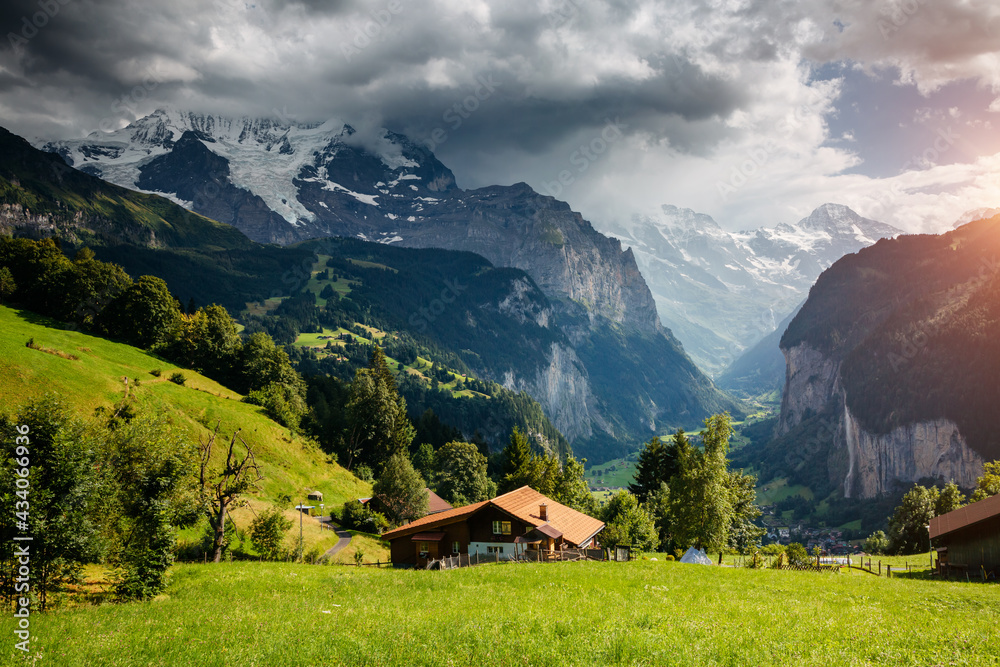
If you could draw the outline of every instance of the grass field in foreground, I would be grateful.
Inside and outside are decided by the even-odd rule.
[[[33,651],[43,665],[90,666],[441,665],[527,664],[532,665],[998,665],[1000,660],[996,631],[1000,618],[998,586],[795,572],[756,571],[645,561],[629,563],[568,563],[540,565],[491,565],[444,572],[379,570],[372,568],[251,563],[177,566],[167,595],[148,603],[77,608],[32,617]],[[0,656],[5,664],[23,664],[9,639]],[[12,620],[7,613],[0,621],[0,635],[11,638]]]

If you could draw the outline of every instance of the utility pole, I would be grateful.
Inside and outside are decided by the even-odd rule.
[[[300,502],[300,536],[298,548],[299,554],[299,561],[302,562],[303,550],[303,519],[304,505]]]

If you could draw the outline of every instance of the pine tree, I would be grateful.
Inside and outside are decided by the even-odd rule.
[[[380,348],[376,347],[371,356],[369,368],[357,370],[345,411],[348,424],[346,460],[344,464],[349,468],[354,464],[356,458],[380,475],[385,464],[394,454],[407,452],[415,435],[415,430],[407,415],[405,399],[398,393],[395,381]]]
[[[516,425],[511,434],[509,443],[502,453],[502,477],[499,490],[502,494],[529,483],[529,470],[533,454],[526,435]]]
[[[640,502],[646,502],[650,493],[659,489],[661,483],[669,483],[671,479],[677,472],[677,454],[679,443],[687,441],[683,429],[678,429],[671,444],[666,446],[657,435],[643,449],[640,453],[636,468],[635,483],[629,486],[629,490],[639,498]]]

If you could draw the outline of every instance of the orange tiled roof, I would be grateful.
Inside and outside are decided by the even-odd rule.
[[[604,523],[596,519],[550,499],[528,486],[525,486],[493,499],[491,503],[527,523],[536,526],[546,523],[539,515],[540,505],[546,502],[548,523],[562,532],[564,540],[578,545],[586,541],[604,527]]]
[[[547,523],[562,532],[565,541],[578,545],[586,541],[604,528],[604,523],[598,520],[550,499],[528,486],[525,486],[493,499],[427,516],[383,534],[384,539],[394,539],[417,531],[451,523],[467,518],[487,505],[494,506],[533,526],[539,526]],[[541,503],[547,504],[547,522],[541,519],[539,512]]]

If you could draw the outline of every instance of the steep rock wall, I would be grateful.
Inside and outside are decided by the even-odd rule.
[[[871,433],[851,414],[841,382],[840,363],[803,343],[783,351],[786,358],[786,381],[777,435],[783,435],[800,423],[808,413],[817,414],[826,410],[835,415],[833,424],[825,424],[834,434],[834,449],[827,462],[832,477],[841,480],[844,497],[873,498],[890,491],[897,482],[912,483],[928,477],[949,481],[953,480],[961,486],[971,487],[982,473],[984,461],[967,443],[955,423],[945,419],[940,419],[904,425],[887,434]]]
[[[906,425],[884,435],[873,434],[861,427],[845,405],[843,423],[845,440],[850,462],[844,481],[845,497],[873,498],[889,491],[894,482],[915,482],[926,477],[935,477],[947,481],[954,480],[959,486],[972,487],[983,471],[983,459],[969,447],[955,423],[944,419]]]
[[[588,378],[582,364],[573,349],[562,345],[552,344],[548,365],[538,369],[534,377],[521,377],[507,371],[501,383],[508,389],[527,392],[540,404],[553,423],[570,442],[578,438],[592,437],[594,417],[592,413],[593,399]]]

